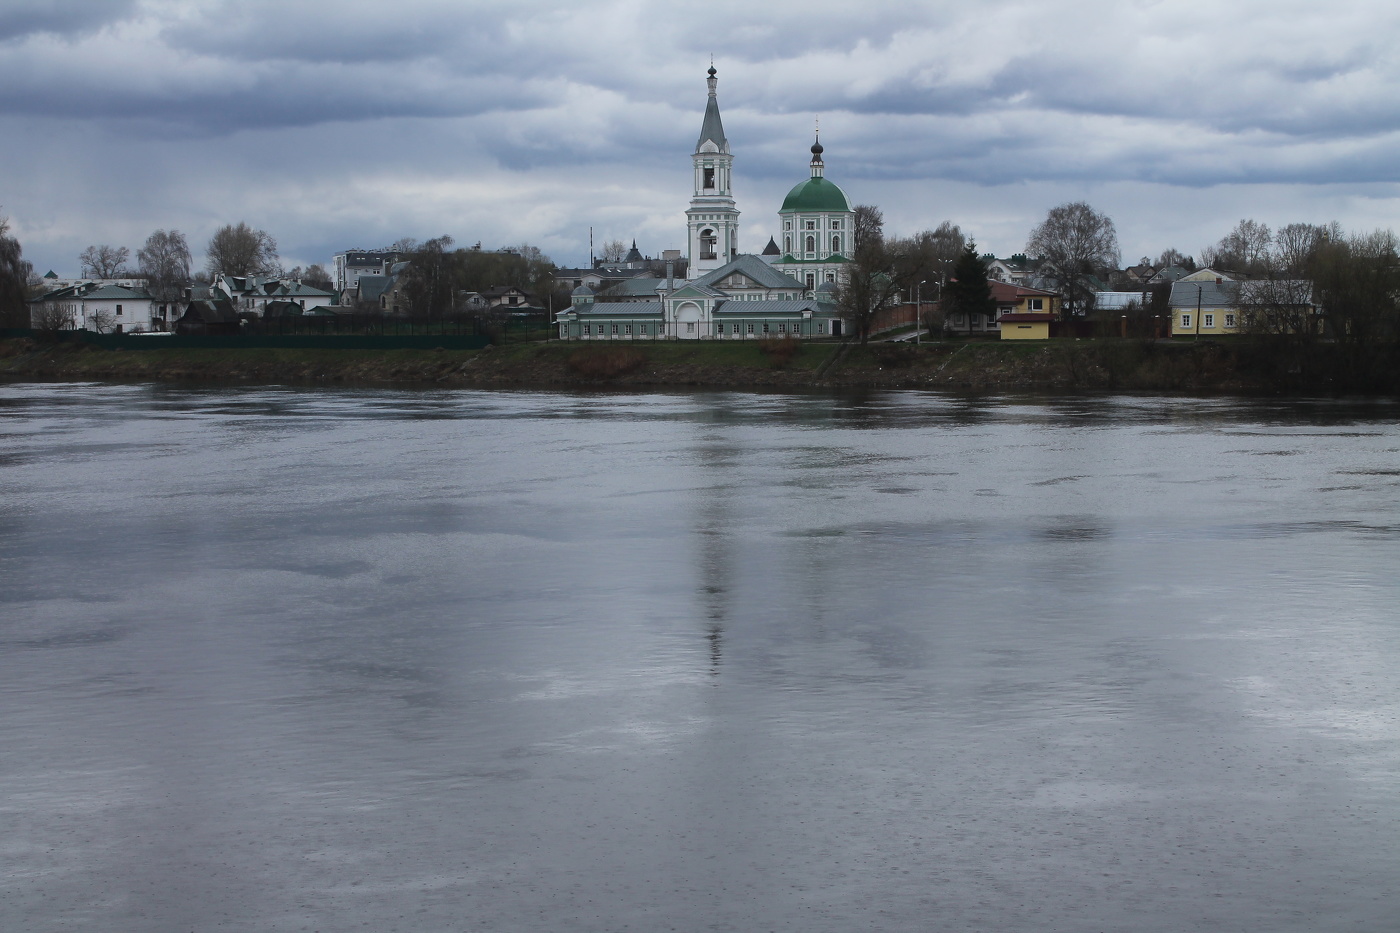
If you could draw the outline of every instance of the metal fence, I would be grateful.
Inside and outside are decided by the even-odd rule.
[[[493,342],[487,334],[461,333],[305,334],[280,334],[274,333],[202,336],[163,334],[99,334],[87,331],[42,332],[30,329],[2,329],[0,337],[76,342],[108,349],[135,350],[186,349],[328,349],[355,350],[450,349],[480,349]]]

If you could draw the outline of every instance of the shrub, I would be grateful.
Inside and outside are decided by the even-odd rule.
[[[763,337],[758,342],[758,347],[761,353],[768,357],[775,368],[784,368],[800,350],[800,342],[789,335],[784,337]]]
[[[630,373],[640,367],[647,359],[646,354],[637,349],[629,347],[583,348],[570,355],[567,361],[568,368],[582,377],[600,379],[613,378]]]
[[[874,354],[876,361],[881,368],[906,368],[912,365],[918,359],[919,353],[915,348],[903,344],[885,343],[876,346]]]

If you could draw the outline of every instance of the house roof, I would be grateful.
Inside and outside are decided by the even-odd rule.
[[[1145,304],[1142,291],[1104,291],[1095,293],[1095,306],[1101,309],[1121,309],[1135,303],[1139,305]]]
[[[298,282],[292,282],[285,285],[279,294],[300,297],[334,297],[336,293],[330,290],[324,290]]]
[[[774,238],[771,235],[769,242],[760,255],[766,256],[781,255],[781,251],[777,245]]]
[[[1184,277],[1188,274],[1188,270],[1179,266],[1167,266],[1158,270],[1149,280],[1150,283],[1174,282]]]
[[[659,288],[665,287],[665,279],[646,276],[636,276],[616,282],[599,293],[601,297],[608,298],[651,296],[656,295]]]
[[[361,301],[373,301],[378,299],[393,287],[395,276],[375,275],[359,276],[357,282],[358,296]]]
[[[1056,297],[1055,293],[1047,290],[993,280],[988,281],[993,300],[999,303],[1015,303],[1025,297]]]
[[[801,290],[805,287],[796,279],[786,273],[774,268],[758,256],[750,254],[741,254],[721,267],[696,279],[694,283],[714,287],[725,278],[736,272],[742,273],[763,287]]]
[[[737,316],[746,316],[761,317],[776,314],[797,314],[807,311],[820,311],[819,303],[813,299],[797,300],[754,301],[726,300],[718,303],[714,310],[716,314],[729,314]]]
[[[206,323],[235,323],[239,321],[238,313],[232,302],[225,299],[216,299],[212,300],[197,300],[191,301],[184,312],[184,316],[191,316]]]
[[[104,285],[81,296],[86,300],[150,300],[151,296],[145,290],[115,285]]]
[[[1239,300],[1239,283],[1229,281],[1218,283],[1211,281],[1180,281],[1173,283],[1169,302],[1172,307],[1187,309],[1196,307],[1209,308],[1235,307]]]
[[[573,306],[570,310],[581,315],[590,316],[617,317],[626,316],[653,316],[660,317],[663,313],[663,305],[659,300],[649,302],[616,302],[594,303],[582,307]]]

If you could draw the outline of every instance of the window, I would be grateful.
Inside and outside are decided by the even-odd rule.
[[[711,189],[715,187],[715,169],[712,167],[705,167],[703,170],[703,187],[707,189]]]
[[[122,316],[123,312],[123,307],[120,303],[115,306],[115,316]]]
[[[695,322],[687,322],[686,327],[687,333],[694,333],[696,328]]]
[[[762,332],[767,335],[770,331],[770,326],[766,321],[762,326]]]
[[[788,231],[792,229],[792,221],[786,221],[785,224],[784,229]]]
[[[816,230],[816,222],[810,220],[805,223],[805,229],[810,230]]]
[[[784,251],[791,254],[792,248],[792,239],[790,235],[785,236],[785,242]]]
[[[815,252],[815,238],[810,235],[806,237],[806,252],[811,253]]]
[[[1227,313],[1224,317],[1224,326],[1228,328],[1232,328],[1236,326],[1236,319],[1235,315],[1231,313]]]
[[[815,287],[815,273],[808,272],[805,276],[806,288],[811,289]]]
[[[640,334],[644,336],[648,334],[648,325],[644,323],[640,325]]]
[[[747,326],[747,334],[755,334],[755,325],[750,322]]]
[[[787,325],[784,323],[778,323],[778,333],[787,333]]]
[[[1043,298],[1030,298],[1028,301],[1028,309],[1031,311],[1039,311],[1043,310]]]
[[[1214,326],[1214,314],[1203,314],[1202,326],[1208,328]]]
[[[1181,316],[1181,326],[1184,328],[1188,328],[1192,326],[1192,318],[1190,313],[1183,313]]]
[[[835,274],[832,272],[827,272],[825,278],[826,281],[829,282],[834,283],[835,279]]]
[[[583,327],[583,335],[591,335],[591,325],[585,324]]]
[[[611,324],[611,333],[616,336],[619,332],[617,324]]]
[[[625,326],[625,334],[630,336],[633,332],[633,327],[630,323]]]
[[[835,230],[840,230],[842,225],[840,219],[833,219],[831,222],[831,228]]]
[[[832,252],[839,253],[841,249],[840,243],[841,241],[839,235],[832,237],[831,246]]]
[[[716,249],[717,239],[713,230],[706,229],[701,232],[700,239],[700,259],[705,260],[714,260],[716,257]]]

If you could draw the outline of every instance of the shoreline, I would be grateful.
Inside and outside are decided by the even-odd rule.
[[[105,349],[77,343],[45,343],[25,338],[0,339],[0,379],[45,381],[106,380],[129,382],[272,383],[310,385],[386,385],[478,388],[662,388],[671,387],[756,388],[921,388],[963,391],[1062,390],[1195,391],[1277,395],[1358,394],[1389,395],[1396,389],[1382,385],[1369,389],[1337,383],[1334,368],[1264,357],[1255,345],[1237,342],[1098,340],[1001,343],[975,340],[940,341],[921,345],[810,343],[790,348],[756,341],[599,344],[555,341],[471,349],[356,350],[352,349]]]

